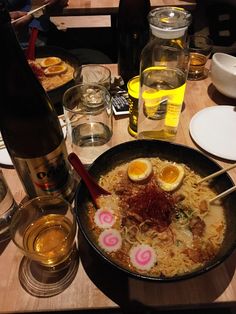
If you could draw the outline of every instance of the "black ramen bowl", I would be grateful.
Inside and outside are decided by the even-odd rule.
[[[80,183],[77,191],[75,207],[80,232],[79,239],[79,245],[81,249],[81,258],[85,269],[94,268],[98,274],[99,265],[103,265],[101,269],[105,272],[113,271],[118,272],[118,274],[134,278],[158,282],[173,282],[194,277],[202,274],[214,268],[230,256],[236,246],[236,193],[234,192],[224,198],[222,201],[225,212],[226,222],[226,231],[223,243],[217,255],[209,262],[202,267],[192,272],[172,277],[159,277],[136,273],[122,267],[108,258],[93,240],[91,235],[88,230],[87,220],[85,212],[87,211],[86,204],[88,200],[91,200],[89,193],[84,183]],[[115,146],[98,157],[89,169],[90,174],[97,180],[118,165],[141,157],[155,157],[179,163],[183,163],[202,176],[206,176],[221,169],[219,165],[211,159],[202,153],[192,148],[163,141],[153,140],[138,140],[128,142]],[[212,180],[211,185],[218,194],[233,186],[234,184],[228,174],[224,173]]]

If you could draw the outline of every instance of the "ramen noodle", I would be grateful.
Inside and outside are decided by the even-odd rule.
[[[59,57],[60,63],[54,66],[42,67],[41,65],[46,59],[53,58],[57,58],[55,57],[48,57],[46,58],[37,58],[33,61],[30,60],[29,63],[33,71],[41,83],[43,87],[47,92],[59,87],[67,83],[73,79],[74,67],[66,61],[62,61]],[[58,69],[58,65],[61,69],[61,73],[57,73],[57,71],[47,74],[48,69],[52,68],[52,67],[56,68],[57,67]]]
[[[152,174],[142,181],[129,180],[128,171],[129,163],[123,163],[99,178],[99,184],[112,194],[100,197],[99,210],[95,208],[92,202],[88,202],[87,220],[88,226],[92,239],[104,254],[117,264],[130,271],[154,277],[172,277],[192,272],[202,267],[216,256],[222,244],[226,227],[226,222],[223,209],[220,203],[209,206],[207,201],[217,195],[206,182],[197,185],[200,176],[184,164],[177,164],[184,172],[183,179],[173,191],[164,191],[157,182],[160,172],[164,165],[171,164],[158,158],[146,158],[152,163]],[[173,180],[167,176],[168,181]]]

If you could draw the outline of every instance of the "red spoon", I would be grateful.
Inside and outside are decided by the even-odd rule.
[[[26,58],[29,60],[35,60],[35,45],[38,34],[38,29],[33,27],[31,30],[31,34],[30,36],[29,43],[28,47],[26,51]]]
[[[75,153],[71,153],[68,155],[68,159],[71,164],[82,179],[86,185],[89,191],[94,203],[95,203],[97,207],[99,207],[98,202],[97,203],[99,197],[103,195],[110,195],[111,193],[105,190],[97,184],[97,183],[93,178],[87,171],[77,155]]]

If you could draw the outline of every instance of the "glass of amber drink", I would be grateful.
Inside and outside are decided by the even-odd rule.
[[[189,41],[188,39],[189,46],[190,58],[190,62],[188,76],[188,80],[198,80],[206,78],[208,74],[208,71],[206,67],[205,68],[207,61],[208,60],[211,54],[213,47],[213,43],[211,39],[209,37],[201,35],[191,35],[193,36],[189,36]]]
[[[27,291],[32,295],[48,297],[59,293],[65,289],[71,282],[76,274],[77,266],[76,250],[75,246],[76,226],[76,219],[71,204],[59,197],[45,196],[40,196],[23,203],[13,217],[10,228],[11,236],[14,243],[22,252],[24,256],[19,269],[19,280],[23,287]]]

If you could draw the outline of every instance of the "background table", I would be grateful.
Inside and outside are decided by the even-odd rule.
[[[119,287],[118,282],[114,282],[113,278],[108,278],[108,285],[104,287],[96,282],[100,289],[96,287],[95,282],[91,281],[85,271],[81,263],[76,277],[70,287],[60,294],[46,299],[33,297],[25,292],[21,286],[18,279],[18,268],[23,255],[18,251],[12,242],[0,245],[0,312],[3,313],[45,311],[104,308],[118,307],[119,302],[132,302],[140,305],[148,305],[157,308],[167,309],[206,306],[213,305],[236,305],[236,277],[235,273],[236,257],[235,253],[225,262],[215,269],[199,277],[182,282],[165,284],[149,283],[132,279],[128,281],[126,286]],[[189,123],[192,116],[198,111],[206,107],[218,104],[233,104],[233,100],[225,97],[218,93],[211,83],[210,77],[204,80],[192,82],[188,81],[187,86],[183,110],[176,140],[177,143],[181,143],[196,148],[189,134]],[[128,121],[128,117],[114,118],[114,128],[113,145],[133,139],[127,132]],[[22,187],[14,169],[9,169],[3,168],[4,173],[16,200],[21,201],[24,196]],[[230,175],[236,183],[236,170],[231,170]],[[222,166],[227,166],[228,162],[215,158]],[[113,74],[117,71],[116,65],[108,65],[111,67]]]
[[[63,9],[56,9],[51,12],[51,21],[60,29],[75,28],[108,27],[116,28],[116,16],[118,12],[119,0],[68,0],[68,6]],[[163,6],[177,6],[182,7],[188,10],[193,11],[196,6],[196,0],[150,0],[152,8]],[[32,8],[36,8],[43,4],[43,0],[32,0]]]
[[[108,14],[117,13],[119,5],[119,0],[68,0],[68,6],[64,8],[60,14],[65,15],[74,15],[95,14]],[[194,9],[196,5],[196,0],[150,0],[152,8],[162,6],[180,6],[190,10]],[[32,6],[37,7],[43,4],[43,0],[32,0]]]
[[[64,8],[63,12],[65,15],[68,14],[72,15],[83,14],[106,14],[117,13],[119,4],[119,0],[69,0],[68,7]],[[152,8],[162,6],[180,6],[190,10],[194,9],[196,5],[196,0],[150,0],[150,1]]]

